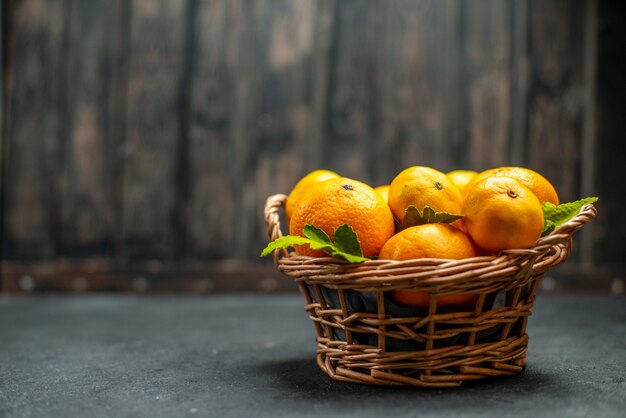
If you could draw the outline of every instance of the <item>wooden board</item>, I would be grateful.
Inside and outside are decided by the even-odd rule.
[[[127,94],[125,143],[121,151],[124,158],[122,188],[123,215],[122,220],[123,247],[122,252],[124,258],[173,258],[175,251],[175,223],[177,142],[180,132],[180,112],[181,98],[180,89],[183,78],[184,45],[186,24],[184,3],[173,0],[137,0],[132,3],[130,42],[128,46],[130,53]]]
[[[376,54],[384,50],[385,46],[382,31],[385,25],[386,2],[370,1],[336,1],[331,32],[332,43],[330,49],[329,66],[328,93],[323,140],[321,144],[323,166],[344,176],[367,182],[373,182],[374,168],[376,157],[372,151],[375,143],[381,138],[383,109],[381,103],[384,74],[381,67],[382,58]]]
[[[5,171],[6,163],[5,161],[7,145],[4,118],[5,120],[5,75],[4,64],[7,53],[4,47],[0,56],[0,260],[4,260],[4,215],[5,207],[4,203],[5,191]],[[5,45],[5,31],[9,32],[5,26],[4,17],[5,10],[0,6],[0,45]],[[2,292],[2,265],[0,265],[0,292]]]
[[[118,161],[115,154],[117,141],[113,138],[112,126],[115,121],[116,108],[113,104],[116,92],[120,87],[116,55],[118,47],[112,34],[120,34],[125,17],[119,1],[98,0],[87,2],[71,2],[69,48],[67,52],[67,80],[65,90],[68,97],[62,120],[64,145],[60,163],[60,227],[61,253],[66,256],[112,256],[115,236],[115,213],[117,196],[114,182]]]
[[[600,216],[594,221],[595,225],[591,242],[594,257],[589,268],[594,270],[603,265],[612,266],[615,271],[626,264],[624,257],[624,236],[626,236],[626,212],[624,208],[626,185],[620,174],[626,152],[624,144],[624,132],[626,132],[626,119],[623,112],[626,107],[626,57],[624,53],[626,16],[623,3],[600,2],[599,7],[598,35],[597,98],[595,149],[596,156],[594,173],[595,177],[591,184],[591,190],[600,197],[598,204]],[[623,290],[624,276],[616,272],[614,278],[619,279]]]
[[[59,153],[63,129],[59,117],[65,103],[65,94],[63,90],[65,62],[59,53],[67,36],[68,11],[65,2],[58,0],[26,0],[9,4],[7,18],[12,20],[12,30],[9,40],[5,79],[6,87],[6,121],[4,183],[4,257],[15,259],[38,259],[52,257],[58,253],[58,226]]]
[[[502,0],[465,3],[464,46],[465,67],[464,72],[467,95],[467,117],[469,166],[480,171],[488,168],[510,164],[508,160],[508,147],[510,143],[511,125],[511,93],[512,89],[511,82],[512,27],[511,23],[513,2]]]
[[[580,196],[580,171],[581,129],[584,111],[583,82],[584,56],[583,52],[585,28],[584,12],[585,8],[583,2],[559,1],[532,1],[530,6],[529,25],[530,83],[528,95],[528,127],[527,160],[528,166],[540,172],[554,184],[562,201],[572,201]]]
[[[383,26],[380,30],[383,45],[374,44],[369,52],[379,68],[380,85],[374,84],[375,88],[380,88],[380,98],[373,98],[382,104],[373,110],[379,113],[372,117],[381,124],[381,132],[372,132],[368,163],[372,168],[375,185],[388,184],[402,170],[413,165],[428,165],[444,171],[448,165],[453,151],[446,149],[446,122],[452,119],[455,112],[445,107],[460,93],[447,87],[454,75],[450,69],[448,45],[457,41],[448,37],[447,31],[458,3],[454,1],[427,1],[423,2],[401,1],[389,6],[381,13],[384,18]],[[458,51],[452,51],[456,60]]]
[[[234,158],[252,163],[254,175],[245,179],[241,202],[246,211],[239,220],[241,241],[247,249],[241,256],[250,259],[257,256],[268,241],[265,223],[262,216],[265,199],[274,193],[288,193],[298,179],[311,170],[318,168],[319,162],[309,160],[308,152],[314,140],[311,136],[311,124],[315,119],[315,107],[311,92],[321,87],[315,84],[312,64],[316,48],[325,48],[322,38],[317,42],[318,20],[325,18],[325,13],[330,13],[331,7],[308,1],[276,1],[263,0],[254,3],[252,58],[256,64],[254,83],[256,105],[253,110],[255,128],[252,133],[252,146],[248,148],[247,158]]]
[[[195,35],[193,68],[190,79],[192,86],[190,99],[188,166],[189,192],[186,232],[188,255],[192,257],[215,259],[225,257],[234,252],[235,218],[236,195],[233,186],[233,147],[230,138],[234,128],[235,103],[237,82],[235,75],[237,68],[240,37],[245,22],[240,21],[241,2],[224,0],[200,3],[193,23]]]

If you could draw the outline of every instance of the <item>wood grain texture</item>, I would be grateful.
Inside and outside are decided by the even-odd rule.
[[[259,64],[255,60],[253,49],[255,45],[254,1],[243,1],[240,10],[241,27],[240,36],[236,52],[238,65],[234,75],[236,80],[234,94],[233,128],[230,134],[230,145],[232,158],[228,174],[234,198],[233,216],[235,221],[233,246],[229,258],[240,260],[249,252],[255,221],[251,214],[250,208],[256,205],[256,196],[250,176],[254,175],[253,160],[254,153],[258,151],[253,140],[257,127],[258,79]]]
[[[381,74],[380,115],[374,116],[381,119],[382,135],[373,138],[370,160],[377,184],[388,184],[404,168],[414,165],[430,165],[442,170],[450,159],[449,154],[452,150],[445,149],[445,134],[447,93],[458,95],[457,91],[446,91],[447,78],[450,73],[444,70],[448,65],[446,28],[451,17],[447,8],[455,6],[450,2],[429,1],[421,2],[404,1],[395,3],[384,12],[385,19],[381,34],[384,44],[372,53],[377,56]]]
[[[621,285],[626,274],[620,275],[617,271],[624,271],[626,266],[624,237],[626,236],[626,213],[624,206],[626,191],[626,184],[622,179],[621,173],[626,153],[624,134],[626,130],[626,119],[623,114],[626,107],[626,56],[623,49],[626,44],[626,8],[623,2],[600,2],[598,10],[598,43],[596,135],[596,166],[593,190],[600,198],[598,204],[600,216],[597,220],[592,238],[594,249],[593,270],[604,265],[613,267],[616,278],[622,278]]]
[[[511,110],[511,79],[512,11],[513,3],[505,0],[491,0],[487,1],[465,3],[464,25],[465,45],[464,51],[466,68],[464,70],[468,100],[468,138],[470,161],[470,166],[480,170],[508,164],[508,146],[510,142]]]
[[[183,74],[184,3],[172,0],[137,0],[132,3],[132,12],[127,107],[127,126],[123,151],[125,160],[123,172],[123,214],[122,225],[124,245],[123,257],[173,257],[175,242],[174,219],[177,139],[179,133],[180,85]]]
[[[381,102],[384,75],[382,71],[380,54],[384,49],[382,31],[385,26],[387,2],[367,1],[337,1],[335,4],[334,17],[332,28],[328,88],[324,142],[322,148],[324,166],[344,176],[372,183],[375,164],[383,164],[372,151],[374,143],[380,139],[382,132],[381,120],[383,113]]]
[[[543,174],[555,186],[561,201],[567,202],[581,198],[580,181],[582,129],[585,112],[589,110],[584,107],[584,85],[585,6],[584,2],[553,1],[549,2],[530,1],[529,32],[530,36],[529,53],[531,62],[528,98],[527,162],[529,167]],[[579,247],[574,247],[571,259],[578,261],[580,257]]]
[[[310,92],[312,104],[308,127],[309,139],[306,154],[307,171],[326,166],[323,157],[323,146],[326,135],[326,121],[329,90],[329,70],[332,47],[333,24],[335,17],[336,0],[321,0],[316,3],[316,11],[313,44],[313,50],[311,56],[312,83]]]
[[[0,54],[0,260],[4,260],[4,238],[5,188],[5,180],[6,176],[5,171],[6,164],[5,160],[7,156],[7,144],[5,126],[5,73],[4,64],[6,60],[7,53],[5,45],[7,45],[5,32],[8,32],[4,19],[5,12],[5,5],[3,2],[0,6],[0,44],[3,48]],[[0,292],[2,292],[2,281],[3,267],[0,262]]]
[[[10,258],[40,259],[54,256],[57,252],[57,224],[58,160],[60,126],[59,119],[64,92],[59,89],[65,65],[61,58],[64,30],[67,24],[68,11],[66,2],[58,0],[29,0],[18,2],[11,2],[8,8],[13,27],[7,65],[6,86],[6,155],[4,203],[4,256]]]
[[[529,27],[530,44],[529,51],[531,62],[528,104],[528,127],[527,162],[530,167],[540,172],[554,184],[562,201],[571,201],[579,197],[580,177],[580,158],[582,115],[585,110],[582,95],[584,60],[583,50],[584,42],[584,3],[565,1],[532,1],[530,6]]]
[[[513,3],[511,61],[511,129],[509,150],[508,154],[509,164],[519,166],[525,165],[526,154],[525,152],[527,131],[527,117],[529,73],[528,28],[529,0],[518,0]]]
[[[468,104],[464,72],[463,42],[464,36],[464,13],[462,0],[448,0],[443,3],[443,18],[444,38],[442,47],[445,59],[443,69],[437,70],[443,72],[444,84],[438,92],[442,97],[443,103],[444,115],[441,128],[445,151],[444,161],[440,169],[445,171],[457,169],[474,169],[469,158],[469,150],[467,123]]]
[[[241,2],[225,1],[200,2],[195,21],[196,42],[194,53],[195,58],[191,80],[193,88],[191,94],[188,161],[190,182],[187,232],[189,256],[194,257],[221,258],[226,257],[234,251],[234,230],[236,226],[234,214],[235,196],[231,181],[230,170],[233,164],[232,143],[230,136],[233,130],[236,82],[235,73],[237,69],[240,34],[243,22],[239,19]]]
[[[262,212],[266,197],[277,191],[288,193],[299,178],[316,168],[308,159],[311,137],[310,125],[314,106],[311,92],[320,87],[314,85],[312,60],[315,46],[316,24],[320,13],[329,12],[328,8],[318,9],[318,4],[307,0],[293,1],[288,0],[282,1],[263,0],[254,2],[254,47],[254,62],[258,63],[256,74],[258,101],[255,110],[256,127],[252,140],[253,153],[249,158],[255,173],[247,187],[250,192],[243,196],[250,196],[250,212],[243,216],[253,221],[248,230],[250,241],[246,258],[256,257],[266,243],[264,235],[266,229],[264,219],[257,214]]]
[[[598,39],[598,0],[590,0],[586,1],[585,20],[584,71],[583,91],[585,109],[582,119],[580,176],[581,180],[579,192],[581,196],[591,196],[597,194],[595,189],[597,156],[596,126],[597,116],[596,110],[597,90],[597,73],[598,55],[597,51]],[[588,269],[592,269],[596,248],[594,241],[596,223],[593,223],[581,233],[579,249],[581,262]]]
[[[72,2],[70,13],[70,35],[68,57],[67,78],[72,81],[67,84],[68,104],[66,110],[65,128],[66,142],[61,160],[60,218],[61,228],[61,250],[63,255],[73,256],[88,255],[112,255],[114,220],[113,212],[115,199],[112,174],[115,166],[113,142],[111,138],[111,127],[113,119],[110,113],[113,91],[119,87],[115,85],[115,45],[111,40],[110,31],[118,32],[120,28],[119,2],[99,0],[88,2]]]

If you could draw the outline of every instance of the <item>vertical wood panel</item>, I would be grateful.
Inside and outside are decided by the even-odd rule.
[[[579,179],[582,115],[585,110],[583,106],[584,31],[584,2],[558,1],[531,1],[529,26],[531,64],[528,118],[528,165],[545,175],[556,187],[562,200],[569,201],[579,197]]]
[[[12,258],[41,258],[53,256],[57,250],[56,238],[57,188],[59,137],[59,105],[64,92],[59,89],[65,64],[61,58],[64,30],[67,24],[67,2],[50,0],[28,0],[19,2],[12,2],[10,6],[13,29],[8,68],[7,101],[6,154],[5,205],[5,256]]]
[[[449,2],[429,1],[419,2],[403,1],[394,3],[386,13],[386,20],[381,36],[385,39],[382,47],[374,49],[373,55],[378,57],[381,74],[384,80],[381,94],[383,106],[375,111],[383,113],[372,117],[382,117],[382,135],[373,137],[373,147],[369,152],[377,183],[388,183],[404,168],[414,165],[431,165],[440,169],[449,159],[448,150],[444,149],[444,133],[446,77],[446,39],[445,35]]]
[[[626,119],[623,114],[626,107],[626,56],[624,49],[626,42],[626,11],[624,2],[605,2],[601,1],[599,5],[598,40],[599,38],[597,77],[597,110],[596,115],[597,139],[596,150],[597,160],[593,190],[600,198],[598,205],[600,215],[594,221],[595,225],[593,239],[595,254],[594,263],[596,268],[603,265],[609,271],[621,278],[623,283],[626,267],[624,238],[626,234],[626,213],[624,206],[626,191],[626,183],[619,174],[622,170],[626,153],[624,134],[626,130]]]
[[[596,129],[596,92],[598,25],[598,2],[594,0],[588,0],[585,5],[585,29],[584,64],[584,104],[585,110],[582,123],[581,166],[580,170],[581,178],[579,194],[583,196],[596,195],[595,185],[596,175],[596,144],[597,140]],[[582,232],[579,241],[581,263],[588,269],[593,269],[593,261],[595,257],[595,248],[593,240],[594,230],[597,224],[593,222]]]
[[[5,126],[5,70],[4,66],[7,53],[7,44],[5,34],[7,28],[4,21],[6,2],[0,3],[0,45],[2,45],[2,51],[0,51],[0,292],[2,292],[3,286],[3,280],[4,266],[1,261],[5,259],[5,236],[4,232],[5,194],[5,176],[7,146]]]
[[[184,30],[182,68],[179,87],[178,124],[178,134],[175,161],[175,200],[173,228],[174,232],[174,259],[178,261],[185,259],[189,250],[187,237],[190,185],[191,180],[189,166],[191,106],[193,85],[193,69],[195,61],[195,54],[197,40],[196,31],[196,17],[199,7],[199,0],[188,0],[185,5],[183,26]]]
[[[329,67],[329,90],[325,142],[323,146],[323,160],[330,169],[345,176],[371,182],[373,178],[374,165],[380,163],[378,157],[371,152],[374,143],[379,140],[382,134],[381,116],[383,111],[380,100],[382,94],[384,75],[381,70],[379,54],[385,47],[382,35],[388,3],[375,1],[337,1],[333,25],[331,53]]]
[[[189,138],[189,169],[190,189],[188,213],[188,254],[193,257],[224,258],[234,252],[234,226],[235,194],[231,183],[230,168],[233,163],[230,137],[233,127],[233,119],[235,112],[235,96],[236,80],[234,75],[237,69],[241,24],[241,1],[200,1],[195,23],[197,39],[192,80],[193,87],[191,99]]]
[[[495,166],[507,164],[511,117],[511,86],[512,2],[504,0],[491,0],[478,2],[467,2],[465,12],[465,50],[466,64],[465,73],[469,106],[469,119],[468,130],[469,152],[471,156],[471,166],[480,170]]]
[[[112,153],[113,149],[110,136],[113,119],[110,114],[112,93],[116,88],[114,76],[115,68],[115,45],[110,34],[120,32],[119,1],[99,0],[87,2],[73,1],[71,11],[68,74],[69,82],[66,89],[68,94],[67,119],[61,123],[66,124],[67,143],[63,158],[61,189],[61,225],[62,253],[67,256],[92,255],[111,255],[113,232],[113,219],[114,199],[112,178],[115,162]]]
[[[532,1],[530,7],[529,24],[529,34],[530,38],[529,51],[531,65],[528,104],[528,166],[540,172],[554,184],[561,200],[565,202],[574,200],[580,197],[580,174],[582,135],[582,122],[584,118],[584,73],[585,5],[583,1],[555,1],[548,2]],[[579,261],[578,252],[579,248],[575,246],[570,262]]]
[[[124,149],[123,214],[124,255],[128,257],[172,257],[174,253],[175,238],[173,229],[175,212],[176,149],[179,130],[180,85],[183,67],[184,3],[173,0],[137,0],[133,2],[132,15],[128,91],[126,144]]]
[[[461,0],[448,0],[442,3],[438,2],[444,9],[444,20],[443,48],[445,59],[443,69],[444,84],[439,92],[443,97],[444,116],[441,127],[445,151],[450,157],[447,166],[442,166],[439,170],[466,169],[472,168],[468,153],[467,112],[467,95],[465,89],[465,80],[463,74],[464,64],[462,42],[464,38],[463,27],[463,10]]]
[[[120,0],[112,4],[116,11],[118,25],[110,34],[110,41],[113,46],[113,60],[112,67],[109,105],[107,111],[110,124],[108,128],[108,139],[111,149],[111,160],[110,175],[112,199],[111,205],[113,230],[112,235],[112,250],[115,261],[121,267],[125,262],[124,257],[125,239],[123,227],[124,213],[124,195],[126,152],[126,140],[129,78],[132,10],[133,5],[130,1]]]
[[[292,1],[263,0],[255,2],[255,43],[253,49],[258,72],[258,107],[256,111],[256,127],[252,147],[257,150],[252,161],[255,172],[250,190],[254,191],[254,204],[245,216],[254,221],[251,231],[251,241],[247,257],[257,256],[267,239],[266,227],[262,216],[263,204],[266,197],[277,192],[289,192],[296,180],[303,176],[311,166],[307,155],[313,106],[312,91],[318,87],[313,84],[312,64],[316,24],[319,14],[318,3],[306,0]],[[322,8],[321,12],[330,10]]]
[[[520,166],[524,166],[526,154],[525,152],[527,129],[527,107],[529,79],[528,32],[528,26],[529,0],[518,0],[513,3],[512,34],[512,61],[511,76],[512,80],[511,115],[511,130],[509,152],[509,164]]]
[[[321,0],[316,2],[316,9],[311,68],[312,74],[311,98],[312,102],[310,121],[308,128],[309,138],[306,154],[307,172],[314,169],[326,167],[323,157],[323,146],[326,133],[326,123],[329,89],[329,73],[332,44],[333,24],[335,17],[336,0]]]
[[[260,23],[255,21],[254,1],[243,1],[240,10],[241,27],[237,53],[237,69],[234,74],[235,80],[235,102],[230,144],[232,159],[228,173],[235,202],[233,214],[234,220],[234,238],[232,252],[229,258],[237,260],[244,260],[251,249],[250,243],[254,240],[254,217],[250,217],[250,209],[256,205],[256,194],[253,188],[254,183],[250,177],[254,175],[253,159],[254,155],[258,150],[253,146],[257,126],[259,65],[255,60],[255,42],[256,26]]]

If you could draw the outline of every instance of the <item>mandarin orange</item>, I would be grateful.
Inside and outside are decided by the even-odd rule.
[[[446,173],[447,177],[451,180],[452,183],[457,186],[462,195],[464,189],[467,185],[478,173],[472,170],[453,170],[453,171]]]
[[[364,257],[370,257],[377,256],[384,243],[394,234],[394,223],[393,216],[389,207],[381,195],[372,188],[364,183],[348,178],[339,177],[326,180],[312,185],[300,198],[299,203],[292,215],[289,226],[290,234],[303,236],[303,230],[306,224],[311,224],[325,231],[332,239],[335,229],[343,224],[348,224],[354,229],[360,242]],[[306,245],[295,248],[299,254],[320,257],[326,255],[322,252],[313,250]]]
[[[421,213],[426,205],[438,212],[446,212],[458,215],[461,211],[462,199],[461,193],[445,174],[430,167],[415,166],[406,169],[399,173],[393,180],[390,185],[388,201],[394,215],[401,223],[404,218],[405,212],[409,205],[414,205]]]
[[[380,252],[379,259],[403,260],[423,258],[461,259],[480,255],[480,251],[465,233],[448,224],[438,223],[428,224],[410,227],[400,232],[387,241]],[[400,304],[410,306],[423,307],[429,305],[430,295],[425,292],[403,291],[394,291],[394,300]],[[442,306],[463,304],[472,300],[477,296],[470,294],[450,294],[437,296],[437,304]]]
[[[374,190],[378,192],[385,200],[386,201],[388,201],[389,187],[391,186],[387,185],[380,185],[382,186],[375,187]]]
[[[285,212],[287,220],[289,220],[294,210],[297,206],[301,195],[310,187],[315,184],[328,179],[340,177],[337,173],[328,170],[320,169],[309,173],[300,179],[289,194],[285,206]]]
[[[516,179],[509,177],[488,177],[481,180],[470,188],[465,198],[462,210],[464,223],[468,233],[477,245],[486,252],[497,253],[506,249],[514,249],[529,248],[541,235],[544,221],[543,212],[540,201],[530,189]]]
[[[522,167],[504,166],[483,171],[473,178],[463,191],[465,196],[475,184],[488,177],[510,177],[517,180],[529,189],[535,194],[541,203],[548,202],[559,205],[559,197],[553,185],[544,177],[540,174],[530,169]]]

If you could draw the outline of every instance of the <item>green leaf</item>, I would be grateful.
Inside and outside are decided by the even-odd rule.
[[[556,224],[553,221],[547,220],[544,219],[544,227],[541,235],[542,237],[548,235],[553,232],[556,228]]]
[[[306,237],[316,242],[327,244],[333,244],[330,238],[326,232],[310,224],[306,224],[304,228],[303,233]]]
[[[321,250],[325,252],[330,255],[333,253],[332,242],[330,238],[326,232],[310,224],[306,224],[303,233],[306,237],[310,239],[309,245],[311,249],[316,250]]]
[[[298,236],[289,235],[278,238],[270,243],[265,247],[261,253],[260,257],[266,256],[270,254],[274,251],[278,249],[282,249],[297,245],[309,244],[310,240],[306,238]]]
[[[402,222],[401,229],[405,229],[409,227],[414,226],[432,223],[450,223],[462,218],[464,216],[445,212],[437,212],[429,206],[425,206],[420,214],[419,210],[415,206],[409,205],[405,211],[405,215]]]
[[[542,207],[544,216],[544,227],[542,232],[542,236],[547,235],[578,214],[583,206],[597,201],[598,197],[588,197],[572,202],[564,203],[557,206],[549,202],[542,203]]]
[[[311,249],[324,251],[328,255],[344,259],[351,263],[358,263],[369,260],[362,255],[362,249],[356,233],[350,225],[344,224],[338,227],[334,232],[335,241],[332,241],[326,232],[308,223],[303,230],[304,237],[290,235],[279,238],[270,243],[262,252],[260,256],[265,256],[270,254],[277,249],[282,249],[298,245],[308,244]]]
[[[336,248],[340,251],[347,254],[355,256],[362,257],[362,249],[359,241],[357,235],[351,226],[347,224],[343,224],[337,228],[334,233],[334,243]]]
[[[351,263],[359,263],[370,260],[369,259],[361,256],[353,255],[347,253],[341,252],[337,252],[333,254],[332,255],[332,256],[342,258]]]

